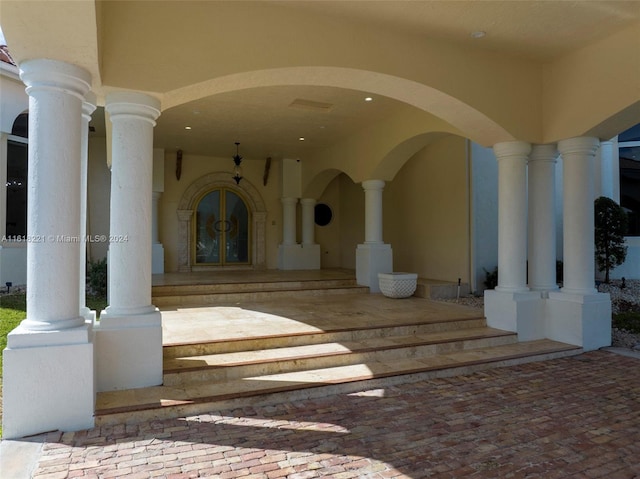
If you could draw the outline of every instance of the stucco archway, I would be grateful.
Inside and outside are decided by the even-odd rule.
[[[168,92],[163,97],[163,110],[185,103],[221,93],[259,87],[292,85],[325,86],[365,91],[397,100],[427,112],[451,124],[465,136],[482,145],[489,146],[499,142],[515,140],[514,135],[483,113],[466,103],[433,87],[404,78],[378,72],[344,67],[312,66],[269,69],[239,73],[216,78]]]
[[[228,172],[212,172],[197,179],[185,190],[178,204],[177,213],[179,223],[178,230],[178,272],[192,272],[192,261],[190,250],[193,216],[197,201],[207,192],[213,189],[224,187],[230,190],[237,192],[246,199],[251,212],[252,230],[251,234],[252,248],[251,265],[256,269],[264,269],[266,265],[266,239],[265,234],[266,212],[264,201],[256,188],[244,178],[238,186]]]

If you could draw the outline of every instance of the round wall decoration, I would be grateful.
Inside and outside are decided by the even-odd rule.
[[[315,222],[318,226],[326,226],[331,222],[333,215],[332,209],[326,204],[322,203],[315,204],[314,216]]]

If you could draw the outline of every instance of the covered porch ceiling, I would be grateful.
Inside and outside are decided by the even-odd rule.
[[[423,76],[451,88],[451,93],[509,130],[515,137],[529,141],[551,140],[542,131],[544,100],[541,85],[550,85],[558,65],[575,60],[586,47],[599,45],[627,30],[640,31],[640,3],[635,1],[329,1],[180,1],[152,2],[138,1],[24,2],[4,0],[0,3],[3,28],[13,56],[19,62],[42,55],[74,63],[90,70],[101,103],[108,92],[125,87],[148,92],[162,99],[164,109],[155,131],[156,145],[170,151],[180,149],[195,155],[228,157],[234,153],[234,142],[241,141],[241,154],[247,158],[283,157],[320,158],[319,152],[334,147],[346,138],[385,119],[415,114],[415,105],[362,89],[310,84],[267,84],[218,92],[205,82],[280,67],[321,65],[336,57],[335,65],[366,70],[378,64],[381,72]],[[504,85],[494,85],[490,69],[503,68]],[[532,105],[511,106],[509,98],[531,97]],[[631,61],[628,70],[630,81],[639,74]],[[448,77],[441,71],[459,68],[458,77]],[[411,65],[425,50],[424,65]],[[521,77],[507,78],[510,73],[521,71]],[[428,64],[436,58],[443,60],[441,64]],[[505,105],[494,108],[499,99]],[[493,85],[497,92],[486,93]],[[100,132],[99,117],[94,122]]]

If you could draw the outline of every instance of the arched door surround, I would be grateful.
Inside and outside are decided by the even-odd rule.
[[[229,192],[243,200],[248,210],[247,214],[250,222],[248,229],[249,244],[247,245],[248,255],[247,261],[235,264],[251,265],[256,269],[264,269],[266,265],[265,255],[266,251],[265,225],[266,221],[266,210],[264,202],[257,189],[245,177],[238,186],[228,172],[214,172],[203,176],[192,183],[184,192],[178,204],[177,213],[179,223],[178,230],[178,272],[191,272],[193,268],[204,269],[217,267],[221,264],[204,263],[200,265],[195,262],[192,246],[195,242],[195,222],[198,205],[207,194],[216,190]],[[218,224],[220,230],[232,228],[232,226],[222,222]]]

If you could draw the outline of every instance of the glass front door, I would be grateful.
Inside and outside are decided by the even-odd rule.
[[[224,188],[220,188],[207,193],[200,201],[196,210],[195,253],[195,265],[216,265],[249,264],[249,212],[246,204],[242,198],[234,192]]]

